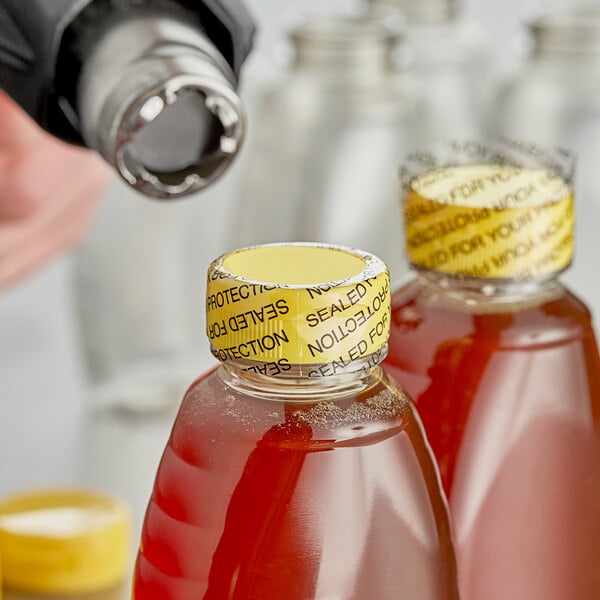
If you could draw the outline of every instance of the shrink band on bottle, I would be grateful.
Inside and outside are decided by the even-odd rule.
[[[411,180],[404,199],[404,208],[407,250],[410,261],[417,268],[461,276],[504,279],[537,277],[561,271],[569,265],[573,257],[574,241],[574,213],[572,188],[563,178],[543,168],[488,164],[450,166],[432,170]]]
[[[366,363],[376,364],[385,357],[390,324],[390,284],[389,273],[384,263],[374,255],[342,247],[295,243],[266,245],[239,250],[215,260],[209,269],[207,291],[207,331],[213,355],[222,362],[233,361],[244,363],[252,370],[257,363],[270,363],[270,375],[297,373],[297,365],[310,365],[309,375],[322,376],[363,369]]]

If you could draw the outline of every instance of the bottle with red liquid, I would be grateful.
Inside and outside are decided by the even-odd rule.
[[[145,519],[134,577],[134,600],[317,600],[454,600],[458,599],[454,557],[447,509],[432,456],[410,400],[379,368],[387,350],[390,308],[389,274],[384,264],[373,255],[334,246],[295,244],[261,246],[235,251],[216,260],[209,269],[207,295],[207,328],[213,354],[223,365],[198,379],[187,392],[159,467]]]
[[[467,143],[450,146],[440,153],[422,154],[404,170],[405,187],[404,204],[408,254],[419,275],[393,294],[390,346],[384,366],[413,397],[438,462],[453,521],[462,600],[597,600],[600,596],[600,364],[590,313],[584,304],[559,282],[559,274],[570,265],[573,253],[573,194],[571,184],[572,162],[566,154],[549,152],[530,145],[514,143],[496,147]]]

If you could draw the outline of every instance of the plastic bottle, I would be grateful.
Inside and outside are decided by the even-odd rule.
[[[229,253],[212,263],[208,273],[207,328],[213,354],[224,364],[199,378],[187,392],[158,470],[154,489],[146,514],[134,577],[134,600],[261,599],[307,600],[328,598],[430,600],[457,599],[454,559],[447,513],[434,464],[409,400],[378,366],[385,354],[389,321],[389,272],[375,256],[334,246],[297,244],[260,246]]]
[[[408,183],[405,199],[407,249],[419,276],[393,295],[390,352],[383,366],[412,394],[438,462],[453,519],[462,600],[565,600],[593,600],[600,596],[600,361],[589,311],[584,304],[561,284],[558,276],[570,263],[573,251],[573,198],[569,157],[526,145],[498,148],[464,143],[443,154],[423,155],[404,171]]]
[[[212,248],[225,249],[226,210],[222,203],[211,210],[211,225],[202,221],[206,216],[206,199],[173,204],[151,203],[116,181],[97,212],[95,222],[86,239],[79,247],[74,264],[74,290],[79,321],[79,331],[90,403],[96,409],[144,413],[169,410],[177,405],[198,368],[207,368],[212,358],[193,333],[204,324],[197,313],[192,314],[188,304],[200,282],[191,258],[203,257],[207,263],[214,255]],[[214,189],[203,193],[215,201],[223,199]]]
[[[421,124],[421,135],[430,143],[467,136],[475,137],[481,135],[483,122],[483,108],[487,100],[493,69],[491,54],[484,30],[477,22],[463,14],[461,0],[368,0],[368,5],[373,16],[400,12],[406,19],[407,26],[403,46],[398,48],[396,57],[414,77],[426,102],[427,118]]]

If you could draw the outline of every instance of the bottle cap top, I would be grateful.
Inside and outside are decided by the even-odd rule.
[[[405,189],[404,206],[407,251],[410,260],[415,268],[459,276],[499,279],[530,278],[544,276],[564,270],[572,260],[574,244],[573,190],[565,177],[545,167],[525,166],[510,164],[458,164],[429,169],[411,178]]]
[[[265,373],[286,377],[330,375],[361,370],[378,363],[385,357],[390,323],[390,292],[389,273],[384,263],[373,255],[344,247],[304,243],[262,245],[238,250],[218,258],[209,268],[207,291],[207,331],[213,355],[222,362],[234,361],[248,370],[263,374],[265,362],[276,366]]]
[[[5,586],[27,593],[54,594],[86,594],[114,588],[124,579],[129,562],[130,532],[130,511],[122,502],[109,496],[83,490],[64,489],[37,491],[13,496],[0,501],[0,556]]]

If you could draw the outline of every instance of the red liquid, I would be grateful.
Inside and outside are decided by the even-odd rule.
[[[600,594],[600,362],[588,311],[580,301],[560,287],[552,297],[501,309],[468,308],[452,302],[417,280],[394,294],[390,348],[384,367],[413,395],[440,468],[453,519],[462,600],[599,600]]]
[[[410,403],[386,379],[374,379],[374,385],[360,394],[331,401],[293,404],[246,395],[227,386],[216,371],[199,380],[186,395],[161,463],[146,516],[134,580],[135,600],[307,600],[314,599],[399,600],[453,600],[457,598],[454,559],[450,540],[448,519],[433,461]]]

